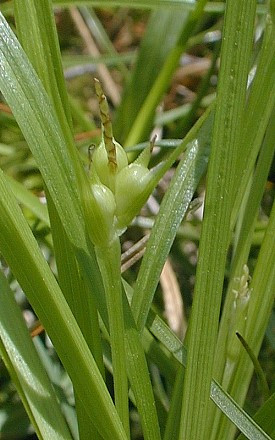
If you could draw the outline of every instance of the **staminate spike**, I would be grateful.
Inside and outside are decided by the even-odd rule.
[[[107,152],[108,160],[109,164],[115,167],[117,166],[116,155],[116,149],[113,136],[112,123],[111,124],[109,109],[106,97],[103,92],[100,82],[97,78],[94,78],[95,89],[98,100],[100,112],[100,116],[102,125],[103,135],[105,146]]]

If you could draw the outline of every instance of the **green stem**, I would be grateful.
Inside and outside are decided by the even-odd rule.
[[[96,247],[96,253],[105,289],[106,299],[109,318],[109,326],[111,346],[114,384],[115,404],[125,430],[128,435],[130,439],[129,422],[128,384],[127,376],[126,365],[125,335],[122,296],[120,265],[121,252],[119,239],[117,238],[107,247]]]

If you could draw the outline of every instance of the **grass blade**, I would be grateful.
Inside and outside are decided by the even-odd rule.
[[[57,35],[52,7],[52,2],[48,0],[39,0],[35,2],[32,0],[26,0],[23,2],[16,0],[14,2],[14,10],[17,30],[19,39],[39,77],[52,100],[60,123],[64,133],[72,143],[72,136],[68,125],[72,125],[68,97],[64,77]]]
[[[264,439],[271,439],[248,415],[221,387],[215,380],[212,380],[210,392],[210,396],[213,401],[220,409],[240,430],[243,433],[251,440],[259,438]],[[150,311],[148,323],[152,332],[158,340],[162,342],[169,352],[172,353],[175,358],[185,369],[187,361],[187,352],[186,348],[182,343],[166,324],[165,324],[161,318]],[[274,424],[269,420],[271,428]],[[268,411],[271,411],[270,406]]]
[[[257,68],[257,72],[252,85],[244,121],[244,134],[240,148],[238,171],[242,176],[236,195],[233,212],[231,220],[233,225],[236,218],[248,180],[252,178],[251,188],[244,210],[244,217],[240,229],[231,270],[231,276],[219,331],[219,336],[217,344],[217,353],[215,362],[214,377],[225,386],[225,379],[229,385],[227,389],[230,393],[232,382],[236,376],[245,375],[245,380],[241,381],[235,392],[234,397],[238,403],[243,404],[248,387],[250,375],[248,373],[247,366],[240,361],[240,346],[233,332],[235,352],[239,354],[229,361],[225,361],[225,349],[228,336],[228,327],[229,317],[233,309],[233,299],[236,282],[248,260],[255,223],[268,173],[274,152],[274,99],[275,95],[274,82],[274,25],[268,15],[264,38]],[[266,316],[269,298],[266,296],[260,308],[260,313],[257,317],[257,322],[259,326],[261,336],[266,326]],[[220,418],[224,419],[220,413],[216,411],[216,418],[212,430],[212,438],[216,439],[218,426]],[[262,297],[262,291],[254,291],[253,295],[255,301],[258,294]],[[224,364],[231,365],[231,371],[224,371]],[[246,324],[239,321],[238,325],[246,328]],[[265,82],[263,87],[261,79],[264,74]],[[248,156],[243,156],[243,146]],[[255,171],[252,170],[257,159]],[[246,334],[246,340],[252,345]],[[231,424],[232,437],[234,428]],[[245,368],[242,374],[240,368]],[[229,431],[225,435],[229,438]],[[250,312],[248,308],[247,317]],[[270,121],[267,128],[268,120]]]
[[[1,340],[0,345],[0,351],[18,391],[27,412],[40,439],[50,439],[54,438],[67,440],[71,437],[62,414],[51,384],[34,347],[20,310],[16,303],[7,281],[0,270],[0,336]]]
[[[275,260],[275,202],[273,202],[272,210],[258,258],[250,286],[252,293],[249,302],[249,307],[247,317],[247,324],[245,332],[245,337],[255,356],[257,356],[262,342],[271,312],[274,299],[275,273],[274,258]],[[229,391],[232,397],[242,404],[244,400],[253,370],[253,365],[245,352],[239,360],[238,366],[231,385]],[[226,419],[222,419],[218,433],[218,435],[226,435],[228,439],[234,436],[234,429],[229,427]]]
[[[265,431],[273,440],[275,437],[275,422],[274,417],[275,397],[275,393],[272,394],[272,395],[257,412],[253,417],[253,418]],[[244,434],[240,434],[237,438],[237,440],[245,440],[245,438]]]
[[[186,21],[187,13],[177,14],[173,11],[163,10],[153,12],[148,23],[146,32],[141,45],[136,62],[129,81],[125,88],[120,106],[117,110],[114,123],[114,130],[116,138],[123,144],[131,129],[137,116],[159,73],[163,66],[168,55],[176,43],[179,36]],[[143,69],[146,64],[146,71]]]
[[[72,123],[71,118],[68,97],[65,85],[57,34],[50,0],[28,0],[24,2],[15,0],[15,16],[20,40],[29,58],[36,70],[52,102],[65,138],[72,149],[74,148],[71,127]],[[66,298],[75,316],[83,334],[96,360],[100,370],[104,376],[103,360],[100,342],[100,335],[97,314],[93,299],[87,287],[80,274],[79,268],[71,245],[50,195],[46,190],[57,269],[59,283]],[[98,434],[81,404],[76,388],[76,403],[80,436],[91,435],[96,438]]]
[[[1,173],[0,178],[1,193],[0,206],[0,231],[0,243],[1,251],[15,276],[28,296],[29,300],[53,342],[60,358],[79,391],[84,405],[93,417],[93,421],[103,437],[121,439],[126,437],[110,396],[101,375],[67,303],[62,294],[54,277],[42,255],[18,206]],[[83,373],[79,375],[80,367]]]
[[[43,88],[14,35],[5,21],[4,17],[0,15],[0,52],[1,66],[0,85],[2,92],[9,103],[26,139],[39,166],[40,171],[60,217],[62,224],[78,258],[79,262],[90,288],[95,294],[98,307],[103,318],[107,323],[107,313],[102,282],[93,249],[87,242],[82,211],[79,198],[79,178],[85,185],[85,175],[75,149],[68,149],[68,144],[64,138],[62,131],[57,121],[57,116]]]
[[[0,87],[13,112],[34,155],[68,237],[72,245],[80,267],[95,298],[97,307],[106,326],[108,327],[108,320],[103,285],[93,248],[87,238],[79,197],[79,180],[84,184],[88,184],[78,157],[69,151],[61,129],[58,124],[54,109],[51,105],[49,100],[15,37],[9,28],[4,18],[0,14],[0,58],[1,64]],[[131,316],[131,312],[128,304],[127,312],[129,317],[128,322],[129,331],[126,330],[127,347],[127,357],[129,365],[132,365],[137,351],[139,363],[135,363],[129,370],[129,376],[132,387],[137,394],[136,399],[144,430],[144,437],[152,440],[159,439],[159,429],[155,405],[146,361],[139,337]],[[144,387],[146,391],[143,395],[139,394],[140,382],[136,369],[136,365],[142,365]],[[83,349],[82,356],[87,348],[85,343],[77,345],[76,352]],[[54,321],[50,324],[44,319],[43,325],[48,331],[48,326],[54,326]],[[55,343],[58,352],[65,348],[59,339],[60,346]],[[75,384],[81,380],[77,375]],[[84,395],[87,391],[87,386],[83,389]],[[20,279],[25,274],[20,272]],[[113,421],[117,423],[116,416]],[[100,421],[104,426],[104,420]],[[105,396],[108,402],[109,397]]]
[[[94,420],[100,432],[108,438],[125,438],[117,415],[110,397],[92,356],[90,355],[84,339],[62,294],[54,278],[41,254],[33,237],[27,226],[20,210],[14,201],[12,194],[1,181],[1,249],[6,259],[22,287],[28,295],[29,299],[41,321],[48,332],[65,367],[81,392],[82,399],[87,408],[91,408],[90,414],[93,414]],[[102,419],[103,412],[109,420],[107,425]],[[83,371],[83,375],[78,374],[80,367]],[[39,290],[40,296],[36,295]],[[20,248],[20,254],[17,253]]]
[[[229,411],[227,411],[227,416],[229,420],[234,421],[234,423],[242,432],[249,440],[262,440],[266,439],[271,440],[271,438],[249,417],[247,413],[245,413],[231,397],[227,394],[228,401],[231,403]],[[215,397],[215,403],[219,408],[224,410],[224,390],[222,394],[222,388],[216,383],[211,385],[211,395]],[[222,395],[222,401],[219,400]]]
[[[231,220],[233,228],[242,202],[247,185],[256,162],[257,158],[268,124],[269,120],[275,104],[275,24],[271,19],[269,13],[266,17],[266,24],[263,42],[255,76],[248,99],[247,106],[243,122],[244,129],[238,156],[237,171],[240,175],[241,181],[236,192],[236,197]],[[263,76],[265,79],[264,83],[262,80]]]
[[[160,274],[176,234],[177,229],[186,211],[201,177],[206,168],[209,151],[209,143],[211,134],[212,122],[212,117],[210,114],[205,123],[192,142],[187,150],[185,157],[181,161],[161,205],[161,209],[157,217],[148,242],[146,252],[143,258],[142,265],[138,277],[131,305],[134,317],[137,323],[137,326],[140,332],[144,328],[150,307],[159,279]],[[173,207],[177,207],[176,212]]]
[[[226,257],[230,233],[230,218],[236,182],[234,180],[234,170],[237,162],[238,144],[241,134],[241,122],[244,111],[246,96],[246,88],[252,45],[256,7],[256,1],[248,1],[236,2],[229,0],[226,4],[226,12],[224,30],[224,38],[221,53],[221,64],[213,136],[207,182],[204,219],[199,250],[199,258],[196,277],[195,291],[188,337],[188,357],[184,383],[181,428],[179,438],[195,439],[199,437],[204,440],[209,438],[209,424],[208,413],[211,405],[209,397],[215,346],[217,334]]]
[[[30,210],[34,215],[48,226],[50,225],[47,207],[39,201],[39,199],[26,188],[25,189],[24,185],[9,176],[6,176],[7,181],[19,203],[22,204]]]
[[[260,364],[260,363],[247,343],[243,337],[237,331],[236,335],[240,341],[244,349],[246,350],[247,354],[250,358],[254,366],[255,372],[257,374],[260,386],[261,389],[265,399],[266,399],[271,396],[270,395],[269,387],[263,370]]]
[[[228,328],[228,322],[230,322],[230,314],[232,317],[233,304],[235,296],[233,290],[238,288],[238,280],[242,274],[244,265],[247,263],[249,255],[260,204],[266,183],[267,178],[274,153],[275,143],[274,145],[275,133],[273,125],[273,115],[271,119],[257,163],[246,205],[244,208],[244,217],[240,229],[238,242],[236,246],[235,257],[232,262],[231,272],[229,285],[221,319],[217,344],[215,366],[213,376],[222,383],[222,373],[225,365],[226,349],[229,329]],[[237,352],[241,350],[235,335],[236,330],[241,330],[237,327],[231,329],[235,343],[238,347]],[[238,355],[234,361],[237,366]],[[231,377],[226,379],[227,381],[231,381]],[[237,326],[242,325],[238,321]],[[231,376],[235,374],[231,372]]]
[[[156,79],[137,116],[125,141],[125,146],[133,145],[140,141],[145,140],[147,132],[151,126],[155,110],[167,88],[171,80],[173,74],[178,64],[180,57],[186,48],[187,41],[192,34],[196,25],[199,21],[202,15],[206,0],[197,0],[195,9],[188,15],[188,18],[180,34],[179,35],[175,45],[169,53],[161,70]]]

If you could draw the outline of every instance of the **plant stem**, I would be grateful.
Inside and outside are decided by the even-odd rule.
[[[119,238],[117,238],[107,247],[96,247],[96,253],[105,289],[106,299],[109,318],[109,323],[112,358],[114,383],[115,405],[129,439],[130,438],[129,425],[128,384],[126,366],[126,359],[124,321],[122,301],[122,293],[120,267],[120,260],[121,254]]]

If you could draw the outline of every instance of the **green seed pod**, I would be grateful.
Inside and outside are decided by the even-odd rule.
[[[115,190],[115,176],[120,170],[128,165],[128,161],[126,153],[120,144],[115,141],[113,141],[116,151],[116,160],[115,164],[109,161],[104,140],[100,144],[95,150],[92,157],[93,164],[97,174],[101,182],[113,191]]]
[[[118,229],[122,229],[129,225],[129,224],[138,213],[146,201],[151,191],[151,184],[150,186],[151,175],[150,171],[145,166],[135,163],[133,163],[128,166],[123,168],[116,176],[115,195],[116,205],[117,227]]]
[[[92,171],[90,191],[86,192],[83,197],[84,211],[87,224],[89,237],[95,246],[103,246],[107,245],[115,238],[116,234],[114,226],[115,212],[116,207],[114,195],[111,190],[100,182],[94,168]]]

